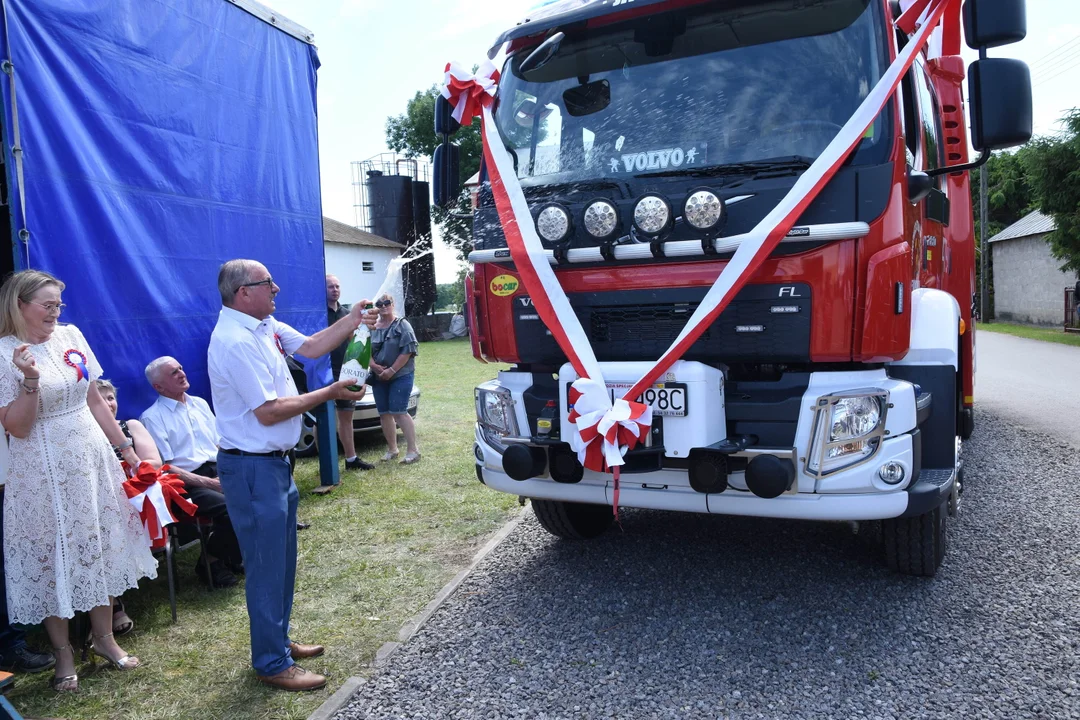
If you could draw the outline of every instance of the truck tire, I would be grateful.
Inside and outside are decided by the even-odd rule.
[[[612,523],[613,515],[611,506],[587,504],[550,500],[532,499],[531,503],[535,516],[544,529],[556,537],[577,540],[594,538],[602,534]]]
[[[933,577],[944,558],[946,548],[947,512],[947,501],[931,511],[918,516],[894,518],[882,520],[882,537],[884,544],[886,563],[892,569],[906,575]]]

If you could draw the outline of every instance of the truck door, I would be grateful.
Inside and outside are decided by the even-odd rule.
[[[934,178],[934,187],[920,205],[921,242],[914,248],[917,265],[917,276],[921,287],[942,287],[941,277],[949,250],[946,245],[944,228],[948,223],[949,202],[945,191],[947,187],[946,176],[940,175]],[[917,133],[915,169],[926,171],[943,167],[945,162],[941,128],[941,114],[938,100],[921,57],[918,57],[911,70],[912,81],[917,109],[916,124],[908,131]]]

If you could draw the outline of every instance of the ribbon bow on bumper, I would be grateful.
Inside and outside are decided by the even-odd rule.
[[[138,512],[149,537],[152,548],[164,547],[167,541],[166,527],[178,520],[172,515],[172,509],[176,509],[190,516],[194,516],[198,506],[181,494],[185,492],[183,481],[176,475],[169,472],[169,465],[164,466],[159,470],[154,468],[149,462],[144,461],[139,464],[134,476],[125,481],[123,486],[131,504]]]
[[[598,472],[624,464],[623,456],[640,442],[644,442],[649,433],[652,419],[652,408],[648,405],[619,398],[612,405],[606,385],[591,378],[581,378],[573,383],[568,393],[569,407],[568,422],[576,425],[577,431],[571,435],[570,444],[584,467]]]

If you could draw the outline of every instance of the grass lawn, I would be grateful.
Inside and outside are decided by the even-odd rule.
[[[495,375],[499,368],[474,361],[467,340],[422,344],[417,363],[417,382],[422,391],[418,416],[418,435],[423,461],[410,467],[388,462],[367,473],[343,473],[343,485],[327,496],[313,496],[310,491],[318,484],[318,459],[299,461],[296,476],[300,494],[300,517],[312,526],[300,532],[296,599],[292,617],[292,638],[327,645],[327,655],[304,663],[307,668],[330,676],[326,689],[300,695],[272,690],[258,683],[250,666],[248,627],[243,586],[209,592],[198,583],[192,569],[199,552],[193,548],[179,555],[178,623],[171,624],[164,563],[157,579],[123,596],[136,630],[119,641],[126,650],[138,656],[147,666],[125,674],[105,668],[104,661],[79,665],[80,693],[58,697],[48,686],[51,670],[36,676],[19,675],[9,698],[24,716],[91,720],[120,719],[305,718],[352,675],[370,673],[368,666],[382,643],[396,639],[399,627],[419,610],[469,561],[481,544],[517,511],[517,498],[488,490],[476,481],[473,457],[473,386]],[[360,455],[374,461],[386,448],[380,434],[359,443]],[[47,648],[45,633],[34,630],[30,643]]]
[[[1076,346],[1080,346],[1080,333],[1066,333],[1059,327],[1047,328],[1000,322],[978,323],[977,331],[983,330],[1011,335],[1025,338]]]

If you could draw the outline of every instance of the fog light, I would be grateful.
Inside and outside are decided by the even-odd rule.
[[[725,208],[722,200],[709,189],[699,189],[691,192],[685,201],[683,211],[683,216],[687,223],[698,230],[706,232],[716,230],[722,223],[725,218]]]
[[[484,457],[482,449],[477,442],[477,444],[474,444],[474,456],[478,463],[483,464],[484,462]]]
[[[550,204],[541,209],[537,216],[536,221],[537,232],[544,241],[550,244],[559,244],[570,235],[571,227],[571,221],[569,213],[561,206],[557,204]]]
[[[613,203],[605,200],[597,200],[588,205],[583,216],[583,223],[586,231],[589,235],[598,240],[604,240],[614,235],[618,227],[618,215],[617,210]]]
[[[634,226],[643,234],[653,236],[658,235],[670,226],[672,219],[671,205],[663,198],[655,195],[646,195],[639,200],[634,207],[633,218]]]
[[[878,472],[880,479],[887,484],[894,485],[903,481],[905,477],[905,471],[903,465],[898,462],[891,461],[881,466]]]

